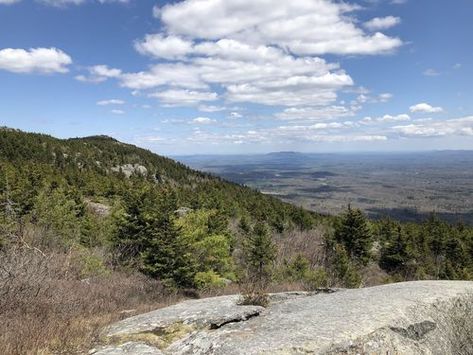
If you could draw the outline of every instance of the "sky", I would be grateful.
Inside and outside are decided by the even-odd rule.
[[[167,155],[258,153],[277,151],[326,152],[445,150],[450,149],[473,149],[473,45],[471,40],[473,4],[471,0],[250,0],[0,0],[0,125],[65,138],[103,134]]]

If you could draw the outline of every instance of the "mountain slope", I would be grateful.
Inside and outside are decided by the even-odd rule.
[[[30,133],[3,128],[0,132],[0,157],[1,169],[8,170],[19,179],[21,174],[32,185],[41,185],[52,183],[75,188],[86,198],[111,200],[122,197],[127,191],[143,184],[169,186],[178,191],[179,204],[194,208],[218,208],[224,210],[227,215],[235,217],[239,215],[248,214],[257,219],[263,219],[281,228],[293,222],[290,216],[301,212],[293,206],[245,187],[225,181],[217,177],[190,169],[182,164],[129,144],[125,144],[107,136],[98,136],[61,140],[47,135]]]

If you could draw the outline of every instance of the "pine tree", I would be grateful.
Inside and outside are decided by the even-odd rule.
[[[128,195],[125,205],[125,212],[118,222],[117,232],[114,238],[114,243],[120,261],[126,264],[137,264],[144,273],[161,280],[168,286],[180,286],[187,287],[192,286],[192,282],[195,272],[188,249],[180,235],[179,230],[171,218],[176,208],[176,202],[174,192],[165,190],[159,192],[154,188],[146,188],[137,193]]]
[[[412,269],[411,265],[415,258],[415,254],[411,243],[400,225],[398,225],[393,227],[392,237],[391,240],[387,241],[381,252],[380,266],[388,272],[402,273],[404,277],[408,277],[410,274],[414,274],[413,270],[409,270],[410,267]]]
[[[360,209],[354,209],[349,205],[347,210],[342,217],[341,222],[336,228],[335,235],[335,239],[344,246],[350,256],[363,264],[367,264],[371,257],[370,252],[373,241],[371,231],[367,219]]]
[[[247,273],[247,283],[245,287],[243,304],[257,304],[265,306],[268,302],[266,291],[267,286],[271,280],[272,272],[272,265],[276,256],[276,248],[271,239],[271,236],[267,225],[259,221],[254,227],[252,232],[247,238],[244,248]]]

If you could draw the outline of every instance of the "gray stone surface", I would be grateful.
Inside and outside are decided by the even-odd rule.
[[[117,346],[107,346],[96,349],[90,351],[89,354],[100,355],[131,355],[135,354],[146,355],[163,355],[163,353],[158,349],[152,346],[150,346],[144,343],[132,342],[127,342]]]
[[[125,165],[113,167],[112,166],[111,171],[116,172],[121,172],[126,175],[125,176],[129,178],[134,173],[144,176],[148,173],[147,168],[141,165],[137,164],[125,164]]]
[[[255,316],[262,312],[265,308],[257,306],[237,306],[238,296],[223,296],[212,298],[202,299],[186,301],[172,306],[129,318],[112,325],[105,331],[108,337],[130,334],[135,334],[152,331],[158,328],[163,329],[177,323],[181,323],[191,325],[196,329],[209,328],[217,328],[229,322],[236,321],[245,320]]]
[[[289,293],[274,295],[269,308],[236,305],[237,296],[226,296],[199,300],[187,301],[177,305],[127,319],[113,325],[106,330],[106,337],[111,338],[119,336],[124,337],[146,333],[166,338],[166,342],[154,342],[155,349],[159,348],[165,354],[298,354],[306,353],[325,354],[473,354],[473,282],[459,281],[422,281],[393,284],[354,290],[339,290],[333,293],[310,294],[306,293]],[[171,334],[165,330],[177,324],[186,324],[184,331],[175,331]],[[135,354],[148,354],[136,350]]]

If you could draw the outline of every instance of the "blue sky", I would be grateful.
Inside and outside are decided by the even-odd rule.
[[[473,48],[471,43],[473,3],[469,0],[356,0],[343,2],[327,0],[189,0],[168,2],[152,0],[0,0],[0,125],[65,137],[105,134],[167,155],[209,153],[254,153],[287,150],[314,152],[325,151],[385,151],[451,149],[473,149],[473,67]]]

